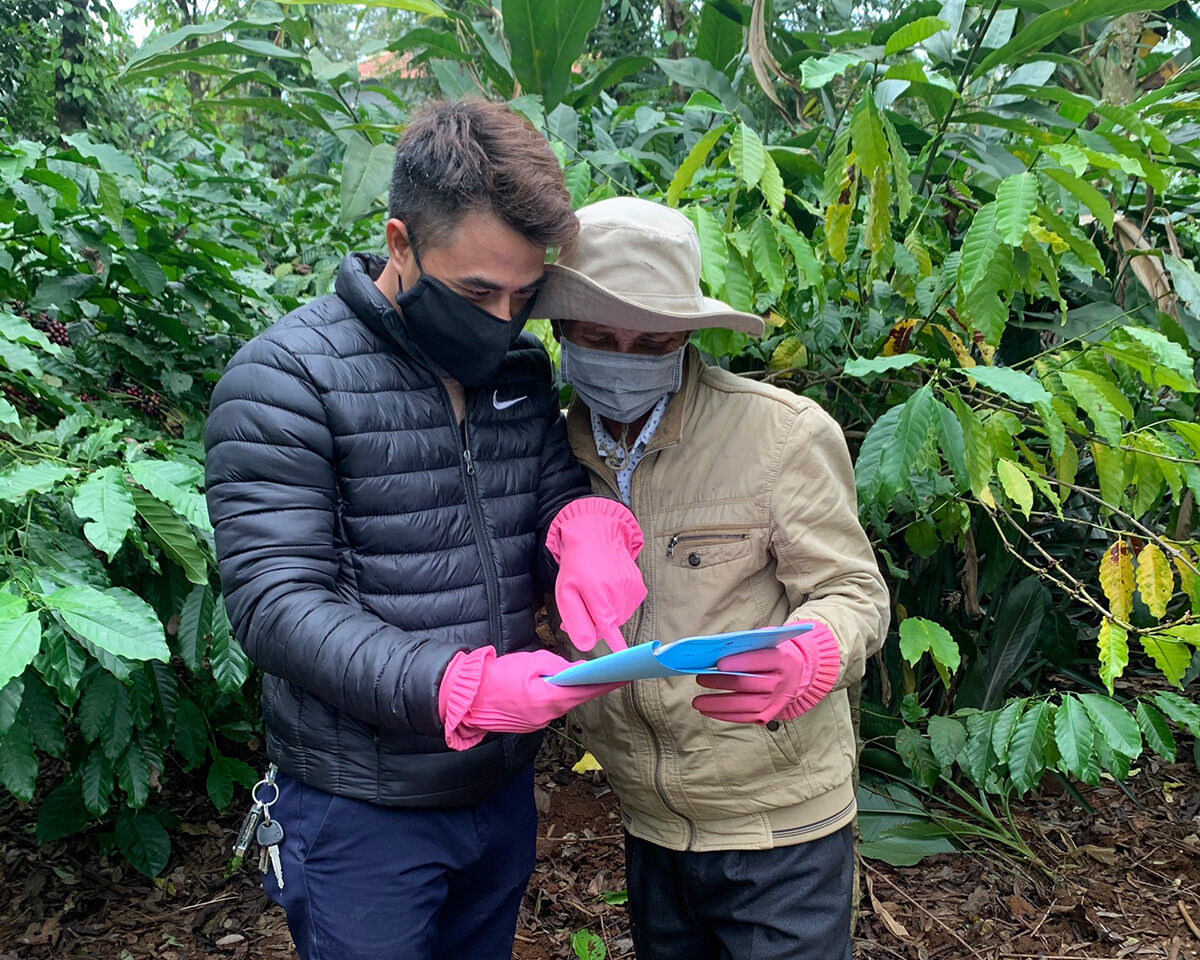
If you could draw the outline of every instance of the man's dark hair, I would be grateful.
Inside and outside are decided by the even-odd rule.
[[[415,239],[418,250],[443,243],[465,212],[488,211],[535,244],[558,247],[573,239],[579,229],[557,158],[544,139],[528,121],[501,104],[477,99],[466,99],[453,102],[435,101],[414,114],[397,147],[389,196],[389,216],[404,222]]]

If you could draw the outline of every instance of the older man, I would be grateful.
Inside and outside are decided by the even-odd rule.
[[[623,631],[628,644],[793,622],[811,623],[812,629],[773,648],[726,658],[721,667],[753,675],[641,680],[575,709],[570,718],[603,766],[622,803],[630,907],[636,952],[641,960],[848,960],[855,801],[851,780],[855,748],[846,688],[862,679],[866,658],[882,644],[889,616],[886,590],[857,515],[851,462],[839,426],[811,400],[707,366],[687,339],[696,328],[725,327],[760,335],[762,321],[701,295],[699,246],[693,226],[681,213],[644,200],[618,197],[579,210],[580,232],[550,269],[535,311],[554,320],[562,348],[562,376],[576,392],[566,419],[572,450],[589,473],[593,492],[630,506],[646,538],[638,562],[650,595]]]

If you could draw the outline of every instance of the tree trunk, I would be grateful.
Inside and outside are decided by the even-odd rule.
[[[1133,101],[1138,94],[1137,84],[1140,47],[1142,35],[1148,16],[1144,11],[1120,16],[1113,22],[1109,39],[1103,52],[1097,58],[1103,99],[1113,104],[1123,106]]]
[[[685,47],[683,40],[683,31],[687,21],[688,12],[686,3],[679,0],[662,0],[662,21],[664,33],[674,31],[675,36],[668,46],[668,58],[674,60],[684,57]],[[672,83],[672,96],[674,100],[681,102],[685,100],[687,95],[683,87],[678,83]]]

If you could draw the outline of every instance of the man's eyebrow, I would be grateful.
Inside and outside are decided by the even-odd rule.
[[[486,277],[476,276],[467,276],[469,277],[458,278],[456,282],[462,286],[476,289],[492,291],[504,289],[504,285]],[[547,275],[543,274],[534,281],[521,287],[520,289],[539,289],[545,284]]]

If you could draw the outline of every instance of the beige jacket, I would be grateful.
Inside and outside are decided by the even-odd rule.
[[[889,597],[857,515],[852,466],[840,427],[814,401],[704,365],[696,351],[689,347],[683,380],[632,479],[631,508],[644,530],[645,544],[638,561],[650,595],[622,630],[629,645],[809,619],[826,622],[838,640],[843,667],[835,691],[807,714],[788,723],[735,724],[709,719],[690,706],[694,696],[704,692],[691,676],[636,682],[573,711],[567,721],[601,763],[621,801],[626,828],[634,835],[676,850],[763,849],[816,839],[849,824],[855,811],[851,782],[854,742],[845,687],[861,681],[867,657],[881,646],[889,620]],[[589,471],[595,493],[618,499],[615,475],[597,456],[587,408],[576,399],[568,413],[568,432],[575,455]]]

